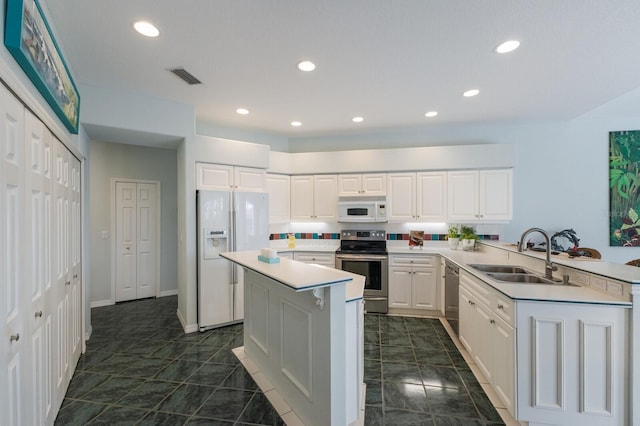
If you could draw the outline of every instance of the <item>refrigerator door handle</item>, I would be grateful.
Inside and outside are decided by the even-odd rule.
[[[233,208],[231,214],[231,227],[232,231],[231,240],[231,247],[230,251],[237,251],[236,231],[235,233],[237,223],[236,219],[237,211]],[[234,287],[237,283],[237,266],[234,264],[232,264],[231,271],[232,275],[231,279],[231,283]]]

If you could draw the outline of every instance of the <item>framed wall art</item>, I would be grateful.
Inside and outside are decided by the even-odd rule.
[[[6,6],[5,45],[24,71],[71,133],[77,134],[79,123],[80,96],[40,6],[38,0],[7,0]]]
[[[610,246],[625,246],[629,247],[640,246],[640,177],[639,173],[640,159],[640,130],[632,131],[615,131],[609,133],[609,176],[610,198],[609,214],[610,230]]]

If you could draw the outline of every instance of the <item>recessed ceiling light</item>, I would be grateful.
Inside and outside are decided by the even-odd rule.
[[[479,94],[479,90],[477,89],[472,89],[464,92],[463,95],[465,97],[471,97],[475,96]]]
[[[432,111],[425,113],[425,117],[431,118],[437,116],[438,114],[438,112],[436,111]]]
[[[133,24],[135,30],[139,33],[147,37],[157,37],[159,34],[159,29],[149,22],[145,21],[138,21]]]
[[[312,71],[316,68],[316,66],[313,62],[306,60],[298,63],[298,68],[303,71],[307,72]]]
[[[245,115],[249,114],[249,110],[244,108],[238,108],[236,111],[238,114]]]
[[[353,117],[352,120],[353,122],[358,123],[363,122],[364,118],[359,116],[355,117]]]
[[[509,40],[499,45],[495,48],[495,52],[500,53],[507,53],[513,51],[519,47],[520,43],[519,41],[515,40]]]
[[[299,121],[293,121],[289,124],[294,127],[298,127],[302,125],[303,124]]]

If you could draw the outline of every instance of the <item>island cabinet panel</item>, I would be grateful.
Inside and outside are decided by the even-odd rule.
[[[613,306],[563,303],[518,302],[517,326],[518,368],[518,419],[536,424],[622,425],[630,424],[626,401],[629,376],[626,367],[628,309]]]

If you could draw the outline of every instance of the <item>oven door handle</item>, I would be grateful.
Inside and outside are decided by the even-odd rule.
[[[375,260],[387,260],[389,256],[383,255],[365,255],[345,254],[339,254],[341,255],[336,255],[336,259],[347,260],[360,260],[364,261]]]

